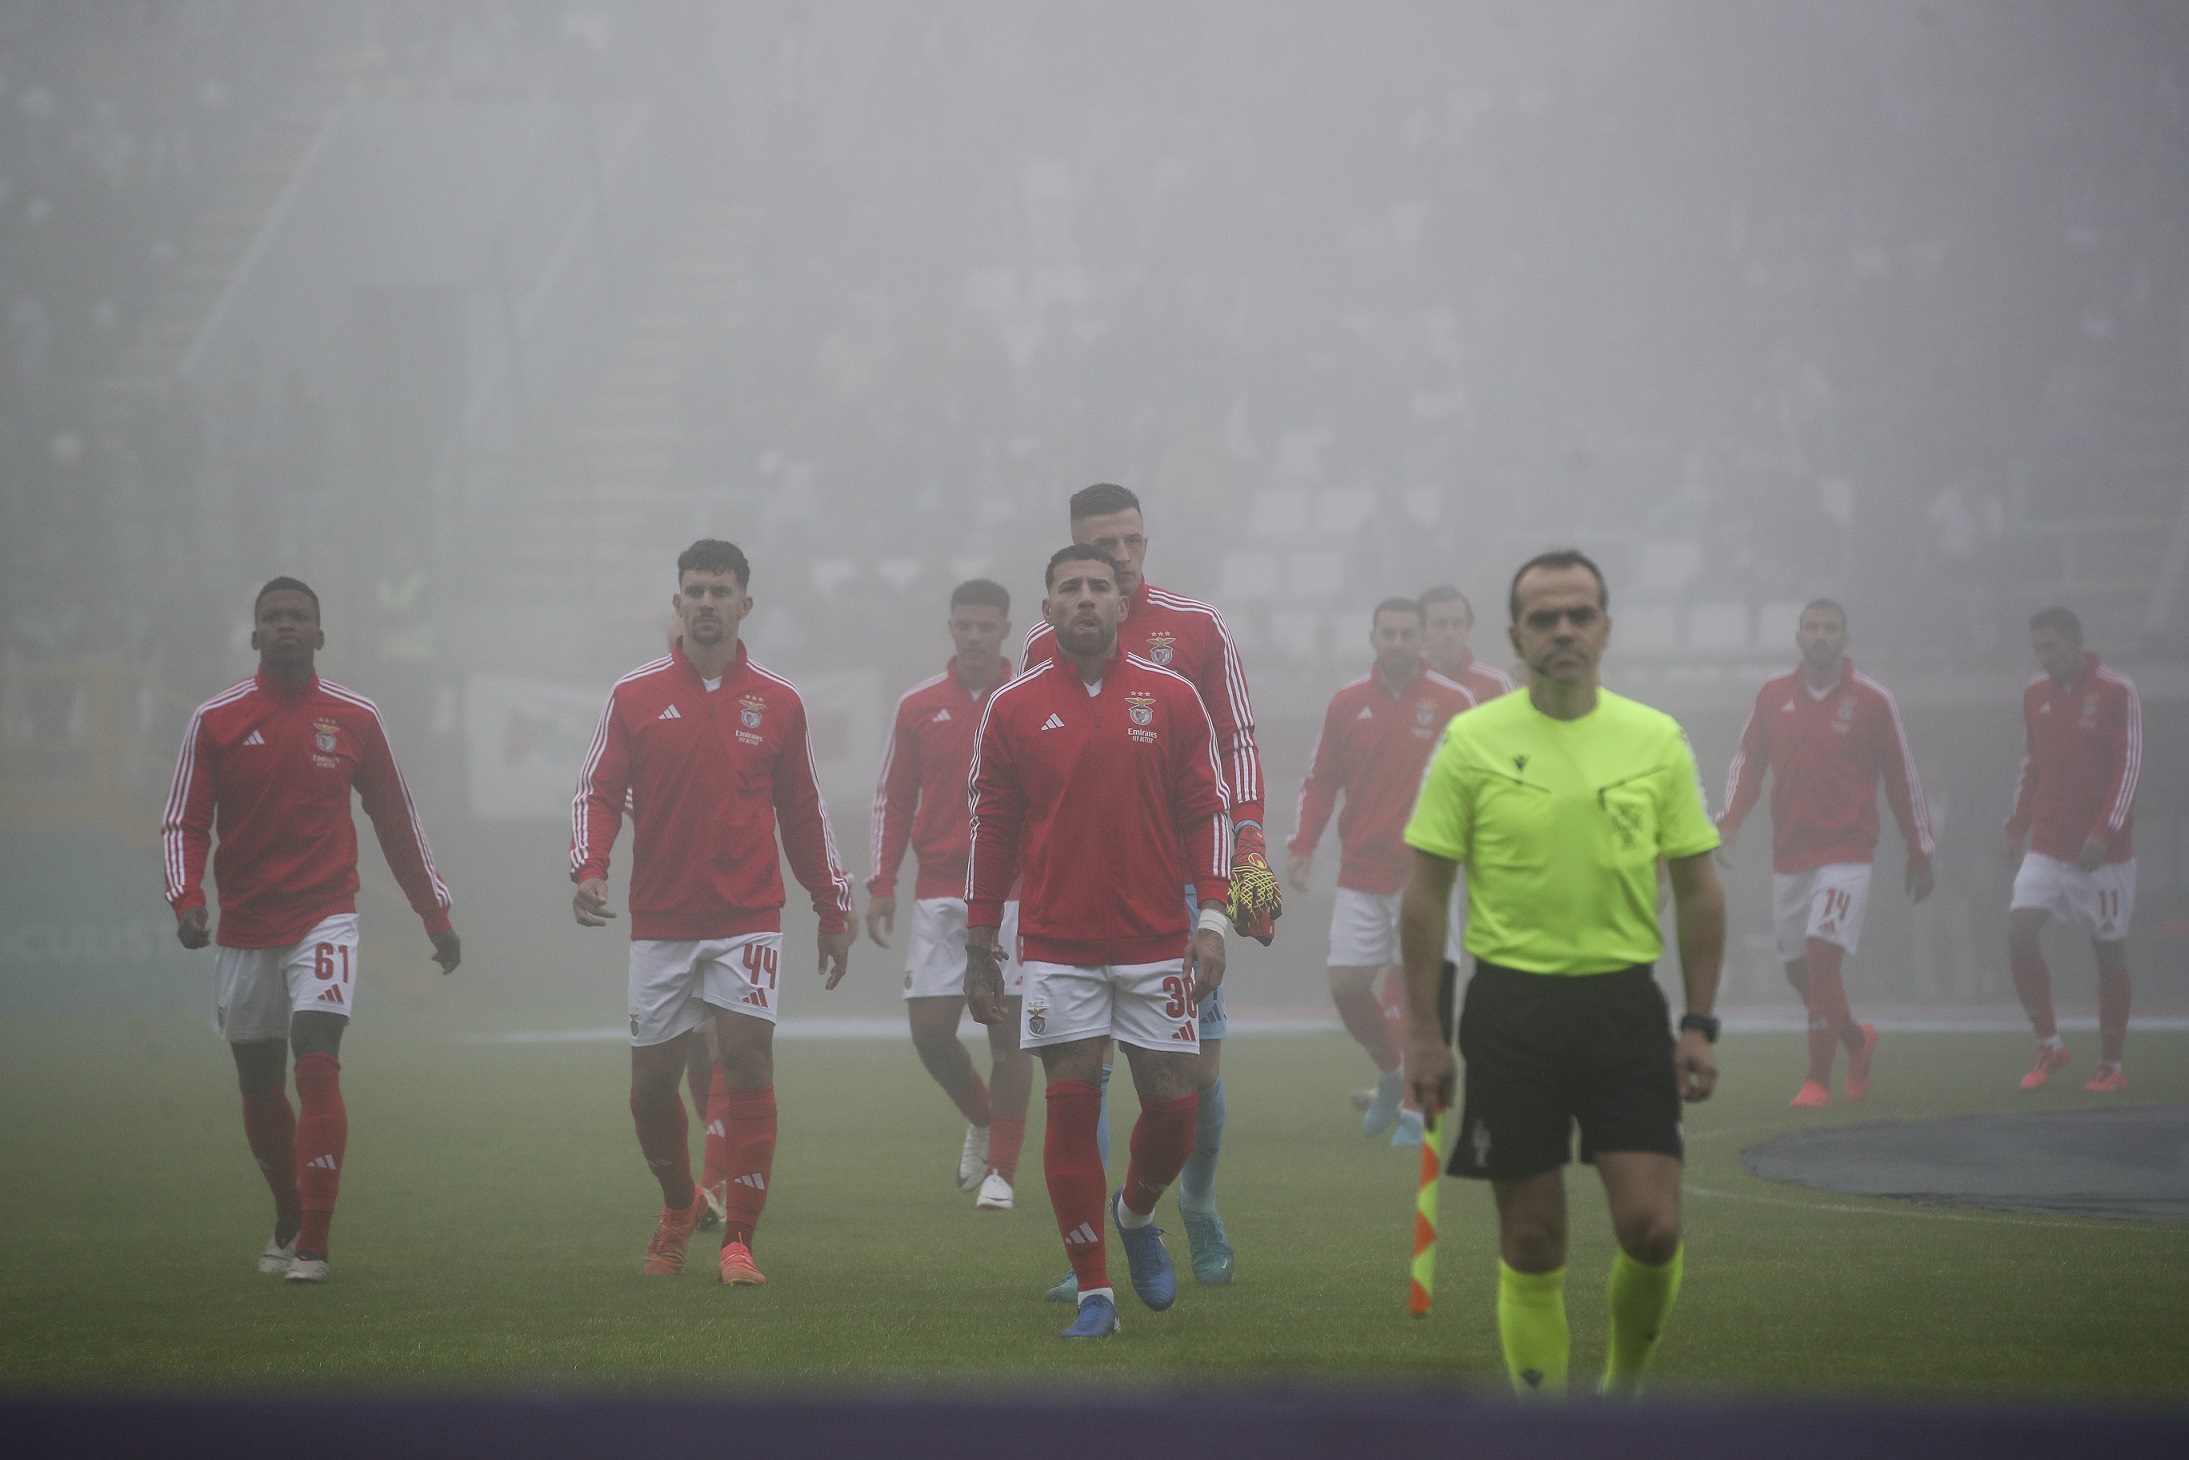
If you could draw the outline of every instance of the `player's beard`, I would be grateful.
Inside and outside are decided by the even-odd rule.
[[[1067,654],[1076,659],[1107,658],[1115,646],[1115,626],[1074,618],[1059,633],[1059,641]]]
[[[688,643],[704,647],[713,647],[723,642],[726,636],[726,627],[720,620],[694,620],[685,625],[684,634]]]

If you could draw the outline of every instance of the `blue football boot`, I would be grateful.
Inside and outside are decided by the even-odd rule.
[[[1096,1294],[1079,1303],[1076,1319],[1072,1325],[1062,1331],[1061,1336],[1067,1339],[1092,1339],[1107,1338],[1118,1331],[1120,1325],[1114,1302],[1107,1296]]]
[[[1162,1230],[1150,1222],[1136,1229],[1128,1229],[1119,1224],[1118,1233],[1126,1251],[1132,1286],[1145,1305],[1155,1311],[1165,1310],[1174,1303],[1176,1296],[1175,1272],[1162,1240]],[[1121,1190],[1113,1199],[1113,1215],[1123,1207]]]

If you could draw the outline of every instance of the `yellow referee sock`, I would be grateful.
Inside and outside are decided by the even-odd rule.
[[[1684,1244],[1663,1265],[1651,1266],[1635,1261],[1622,1250],[1616,1253],[1607,1284],[1610,1334],[1607,1364],[1600,1391],[1605,1398],[1637,1398],[1665,1322],[1677,1297],[1683,1274]]]
[[[1522,1273],[1499,1261],[1498,1324],[1502,1348],[1513,1388],[1522,1399],[1560,1401],[1566,1396],[1569,1347],[1569,1333],[1563,1294],[1565,1269],[1539,1274]]]

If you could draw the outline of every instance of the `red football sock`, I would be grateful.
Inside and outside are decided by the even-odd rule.
[[[971,1125],[982,1128],[991,1128],[993,1118],[988,1089],[977,1069],[971,1068],[969,1063],[966,1083],[960,1087],[946,1092]]]
[[[297,1178],[296,1118],[284,1086],[277,1086],[258,1092],[243,1091],[242,1099],[245,1129],[249,1148],[273,1195],[276,1208],[276,1225],[283,1230],[294,1231],[302,1221]]]
[[[1048,1113],[1044,1154],[1045,1175],[1055,1217],[1081,1293],[1110,1287],[1106,1266],[1105,1215],[1105,1174],[1095,1135],[1103,1100],[1100,1086],[1088,1081],[1057,1081],[1046,1092]]]
[[[1018,1163],[1023,1142],[1026,1120],[1024,1116],[1015,1117],[998,1115],[992,1120],[989,1153],[989,1166],[1008,1182],[1015,1184]]]
[[[728,1174],[729,1156],[728,1124],[729,1116],[729,1092],[722,1069],[718,1062],[714,1067],[706,1106],[703,1133],[703,1165],[702,1184],[710,1190],[719,1188]]]
[[[758,1220],[765,1205],[778,1131],[778,1113],[773,1084],[756,1089],[727,1092],[725,1169],[729,1177],[723,1245],[736,1241],[752,1246]]]
[[[1829,1084],[1833,1061],[1840,1043],[1842,1031],[1851,1025],[1851,1016],[1842,978],[1843,951],[1838,945],[1814,937],[1806,940],[1804,964],[1808,983],[1808,1010],[1809,1080]]]
[[[347,1116],[339,1085],[339,1063],[333,1056],[317,1052],[300,1055],[295,1062],[295,1077],[301,1109],[296,1128],[295,1154],[301,1225],[297,1249],[300,1255],[327,1256],[330,1229],[346,1145]]]
[[[1144,1101],[1130,1139],[1131,1155],[1122,1195],[1126,1207],[1138,1215],[1150,1214],[1165,1189],[1175,1180],[1193,1151],[1196,1130],[1197,1092],[1169,1101]]]
[[[1399,1061],[1393,1048],[1391,1034],[1384,1008],[1371,988],[1362,987],[1344,990],[1333,989],[1332,998],[1346,1030],[1369,1055],[1380,1071],[1387,1073],[1398,1068]]]
[[[2128,967],[2124,957],[2111,967],[2101,962],[2098,969],[2098,1007],[2102,1061],[2118,1064],[2122,1058],[2131,1003],[2131,985]]]
[[[635,1092],[630,1097],[630,1107],[641,1151],[661,1186],[665,1207],[681,1211],[690,1207],[694,1197],[688,1142],[688,1118],[682,1098],[675,1096],[655,1108],[641,1105]]]
[[[2052,1001],[2049,969],[2040,949],[2033,944],[2024,949],[2010,942],[2010,963],[2015,990],[2039,1040],[2050,1040],[2057,1036],[2057,1026]]]

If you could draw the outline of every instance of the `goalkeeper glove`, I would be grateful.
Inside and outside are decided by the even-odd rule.
[[[1267,860],[1265,836],[1259,826],[1248,822],[1238,830],[1230,887],[1229,916],[1237,932],[1268,947],[1273,942],[1275,921],[1282,915],[1282,899],[1278,884]]]

